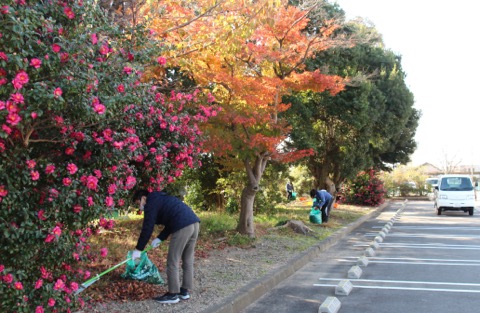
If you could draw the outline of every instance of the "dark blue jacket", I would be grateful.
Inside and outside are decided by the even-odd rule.
[[[319,207],[320,209],[324,205],[332,200],[332,195],[325,190],[323,189],[321,190],[317,190],[316,193],[315,197],[316,201],[314,205]]]
[[[200,220],[190,207],[176,197],[163,192],[152,192],[148,194],[146,203],[144,207],[144,218],[141,232],[137,244],[136,249],[142,251],[145,247],[150,239],[155,225],[164,225],[164,229],[159,233],[158,238],[163,241],[167,239],[169,235],[185,227],[195,223],[200,222]]]

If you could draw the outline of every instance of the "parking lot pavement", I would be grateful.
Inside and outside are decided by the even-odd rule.
[[[374,313],[437,312],[478,312],[480,305],[480,214],[478,206],[473,217],[461,212],[448,212],[438,217],[430,201],[411,201],[409,202],[393,202],[378,216],[369,220],[311,262],[306,265],[275,288],[245,309],[242,313],[273,312],[277,313],[310,312],[319,312],[319,307],[329,297],[335,297],[341,304],[338,313],[352,313],[365,312]],[[355,265],[360,265],[361,273],[360,277],[348,279],[348,273]],[[379,239],[380,232],[384,234],[384,238]],[[367,264],[361,264],[367,258]],[[349,295],[340,295],[346,291]]]

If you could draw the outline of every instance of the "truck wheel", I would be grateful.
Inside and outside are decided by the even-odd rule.
[[[441,208],[438,208],[437,211],[437,215],[441,215]]]
[[[471,217],[474,213],[474,208],[470,208],[469,210],[469,214]]]

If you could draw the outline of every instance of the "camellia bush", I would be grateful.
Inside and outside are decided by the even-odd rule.
[[[184,169],[198,166],[197,156],[201,153],[202,137],[197,125],[215,114],[211,96],[198,93],[161,92],[161,85],[146,78],[150,69],[166,67],[167,60],[162,57],[162,44],[153,40],[149,31],[141,27],[117,29],[96,6],[94,1],[84,0],[70,1],[48,0],[42,1],[4,0],[0,8],[0,299],[0,312],[72,312],[86,303],[76,291],[91,274],[80,265],[106,256],[109,252],[104,248],[94,252],[88,244],[88,237],[94,235],[102,228],[113,228],[114,224],[110,217],[113,211],[127,211],[133,188],[161,189],[181,175]]]
[[[353,179],[346,182],[342,187],[340,191],[340,197],[339,202],[342,203],[371,206],[377,206],[383,203],[385,199],[385,192],[383,181],[378,176],[374,169],[369,169],[371,170],[361,172]]]

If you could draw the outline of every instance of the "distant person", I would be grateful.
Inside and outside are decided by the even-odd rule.
[[[151,246],[156,248],[171,235],[168,251],[166,272],[167,274],[168,292],[161,296],[153,299],[161,303],[178,303],[180,299],[185,300],[190,299],[189,289],[193,288],[194,272],[194,256],[195,248],[199,232],[199,226],[200,220],[190,207],[176,197],[163,192],[149,192],[145,190],[137,190],[133,197],[133,201],[138,205],[140,210],[144,211],[144,218],[141,232],[136,247],[132,254],[132,260],[140,258],[141,254],[148,242],[154,230],[155,225],[164,225],[163,229],[156,238],[152,240]],[[180,261],[182,264],[183,276],[181,284],[180,283]]]
[[[325,190],[323,189],[319,190],[313,189],[310,191],[310,195],[312,199],[316,199],[315,206],[316,207],[321,210],[322,214],[322,223],[324,223],[328,222],[330,207],[333,202],[333,198],[332,195]]]
[[[287,199],[288,201],[292,200],[293,196],[294,188],[293,183],[290,181],[288,181],[286,185]]]

